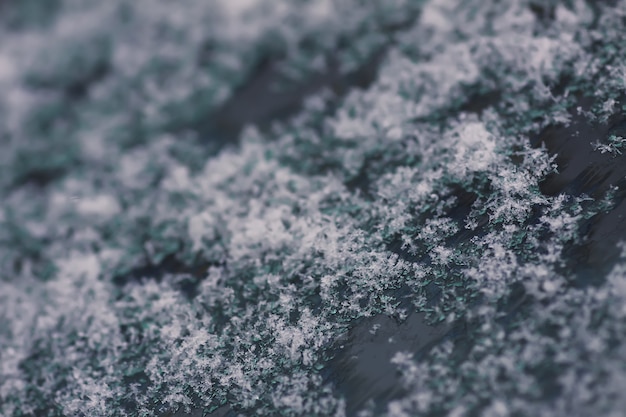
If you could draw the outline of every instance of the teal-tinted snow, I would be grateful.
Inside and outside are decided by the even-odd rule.
[[[554,22],[546,26],[526,2],[426,1],[416,23],[397,26],[423,2],[307,1],[187,2],[186,7],[156,0],[150,9],[123,0],[98,6],[79,0],[65,2],[53,22],[45,29],[4,28],[0,59],[0,83],[4,96],[2,187],[0,313],[0,414],[21,416],[40,415],[67,416],[167,415],[178,409],[212,411],[226,404],[239,413],[265,415],[345,415],[346,401],[323,371],[345,334],[359,318],[383,314],[402,320],[416,312],[426,313],[429,321],[465,324],[466,336],[450,336],[420,357],[401,351],[393,358],[405,390],[381,408],[391,415],[623,415],[626,368],[623,260],[599,286],[579,286],[565,262],[565,250],[578,240],[581,221],[612,205],[575,196],[541,194],[540,183],[557,165],[544,148],[531,148],[528,137],[549,124],[567,122],[569,101],[577,94],[598,96],[588,118],[608,117],[623,90],[623,2],[612,8],[576,1],[556,6]],[[297,116],[268,130],[245,129],[239,145],[210,156],[187,137],[198,135],[198,122],[227,100],[254,72],[255,62],[266,53],[288,56],[280,64],[290,77],[305,78],[328,51],[338,51],[339,67],[348,72],[384,45],[389,49],[375,83],[365,90],[354,89],[341,101],[328,90],[310,98]],[[472,100],[496,92],[498,97],[478,110]],[[44,50],[54,52],[51,66],[40,64]],[[383,29],[399,31],[381,40]],[[559,88],[563,76],[573,81]]]

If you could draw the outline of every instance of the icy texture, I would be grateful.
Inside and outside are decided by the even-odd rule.
[[[616,260],[608,275],[582,280],[567,258],[584,242],[584,224],[621,204],[615,188],[596,199],[581,193],[542,193],[542,181],[557,169],[556,158],[530,140],[551,125],[567,125],[575,113],[600,124],[624,116],[626,3],[569,1],[545,7],[534,1],[437,0],[427,1],[278,1],[274,0],[150,2],[65,0],[44,23],[32,9],[12,9],[0,32],[0,145],[0,272],[0,414],[10,416],[151,416],[231,409],[244,415],[343,416],[349,407],[328,367],[359,319],[385,315],[399,322],[420,313],[432,324],[446,322],[454,329],[424,354],[402,349],[392,357],[398,376],[396,396],[360,414],[483,416],[623,416],[626,409],[626,259]],[[264,59],[270,59],[282,75],[280,87],[325,71],[352,72],[380,52],[384,58],[373,84],[364,89],[313,91],[295,117],[260,128],[246,126],[234,146],[219,147],[220,131],[210,120],[252,78]],[[619,156],[623,140],[620,126],[596,150]]]

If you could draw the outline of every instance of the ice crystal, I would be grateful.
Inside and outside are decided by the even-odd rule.
[[[596,172],[591,168],[574,180],[578,188],[550,191],[545,185],[564,165],[545,137],[554,128],[596,123],[608,134],[593,146],[619,164],[624,140],[624,2],[454,1],[276,0],[152,2],[150,7],[126,0],[97,4],[83,0],[51,1],[44,20],[30,1],[1,3],[0,44],[0,144],[0,198],[0,414],[20,416],[181,416],[201,413],[309,416],[512,415],[553,416],[623,415],[626,384],[625,257],[594,265],[586,254],[607,235],[598,225],[605,216],[620,215],[623,183],[593,188]],[[379,359],[383,377],[356,369],[368,358]],[[368,398],[353,394],[365,385]]]

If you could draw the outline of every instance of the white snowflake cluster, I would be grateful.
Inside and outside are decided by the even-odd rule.
[[[157,0],[144,3],[120,0],[99,5],[83,0],[59,0],[59,15],[42,29],[2,27],[0,53],[0,142],[6,151],[0,159],[0,414],[20,416],[161,416],[229,408],[244,415],[343,416],[351,409],[334,376],[332,357],[361,318],[386,315],[401,322],[416,313],[454,328],[425,354],[400,350],[389,365],[397,367],[402,393],[362,412],[394,416],[420,415],[551,416],[623,415],[626,384],[626,261],[619,259],[607,276],[585,282],[567,261],[573,248],[582,246],[580,225],[614,203],[577,195],[542,193],[541,182],[556,171],[555,157],[528,140],[547,126],[567,124],[577,95],[594,94],[600,106],[590,107],[588,119],[607,120],[625,89],[616,68],[606,64],[624,58],[623,21],[626,4],[598,5],[579,0],[554,5],[552,22],[544,22],[533,0],[329,1],[185,1],[183,5]],[[202,131],[201,122],[238,94],[268,55],[286,87],[330,69],[347,77],[383,50],[382,64],[371,85],[342,92],[340,87],[314,91],[294,117],[261,127],[242,126],[238,144],[208,152],[215,131]],[[620,154],[616,137],[611,137],[606,151]]]

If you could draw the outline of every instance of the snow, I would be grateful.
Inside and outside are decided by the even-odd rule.
[[[458,143],[452,144],[452,149],[455,149],[455,156],[453,164],[459,168],[459,171],[454,173],[460,178],[462,178],[473,172],[485,171],[490,165],[495,162],[497,157],[495,153],[496,144],[495,140],[482,123],[474,122],[460,126],[458,134]]]
[[[87,196],[77,199],[77,211],[84,215],[93,215],[110,217],[119,214],[121,209],[115,197],[110,195],[97,195],[92,197]]]
[[[584,196],[542,194],[540,183],[555,167],[555,158],[527,140],[548,125],[568,122],[570,101],[582,89],[597,99],[597,106],[577,116],[604,120],[620,109],[624,69],[606,64],[624,52],[618,10],[577,1],[556,5],[554,28],[540,23],[525,2],[434,0],[423,2],[302,1],[186,1],[184,6],[158,0],[148,9],[126,0],[100,6],[66,0],[62,14],[47,28],[4,29],[0,60],[0,105],[8,114],[0,127],[0,141],[6,145],[0,175],[0,415],[36,415],[56,405],[58,415],[161,415],[229,407],[237,413],[264,415],[344,415],[351,409],[331,360],[362,318],[385,314],[400,321],[422,313],[433,324],[444,322],[467,330],[466,338],[445,337],[417,355],[403,346],[388,365],[399,372],[397,398],[373,396],[368,406],[390,416],[418,415],[553,416],[619,415],[624,410],[626,313],[626,263],[622,257],[597,285],[582,286],[567,257],[584,243],[584,222],[610,208],[616,190],[595,202]],[[254,75],[254,69],[267,56],[296,83],[316,72],[332,53],[338,67],[359,66],[384,43],[386,50],[374,81],[363,88],[330,86],[326,92],[315,92],[295,117],[243,130],[238,141],[206,151],[218,134],[202,125]],[[109,46],[95,55],[109,68],[80,93],[62,83],[35,85],[26,76],[34,72],[47,80],[66,80],[73,53],[91,53],[100,41]],[[413,14],[419,5],[422,16],[389,33],[380,29]],[[619,156],[622,143],[615,136],[596,149]],[[35,64],[49,47],[55,64],[41,69]],[[559,78],[572,77],[564,92],[554,89]],[[387,334],[385,328],[367,327],[368,334]],[[601,52],[589,39],[612,45]],[[594,14],[602,24],[592,30]]]

